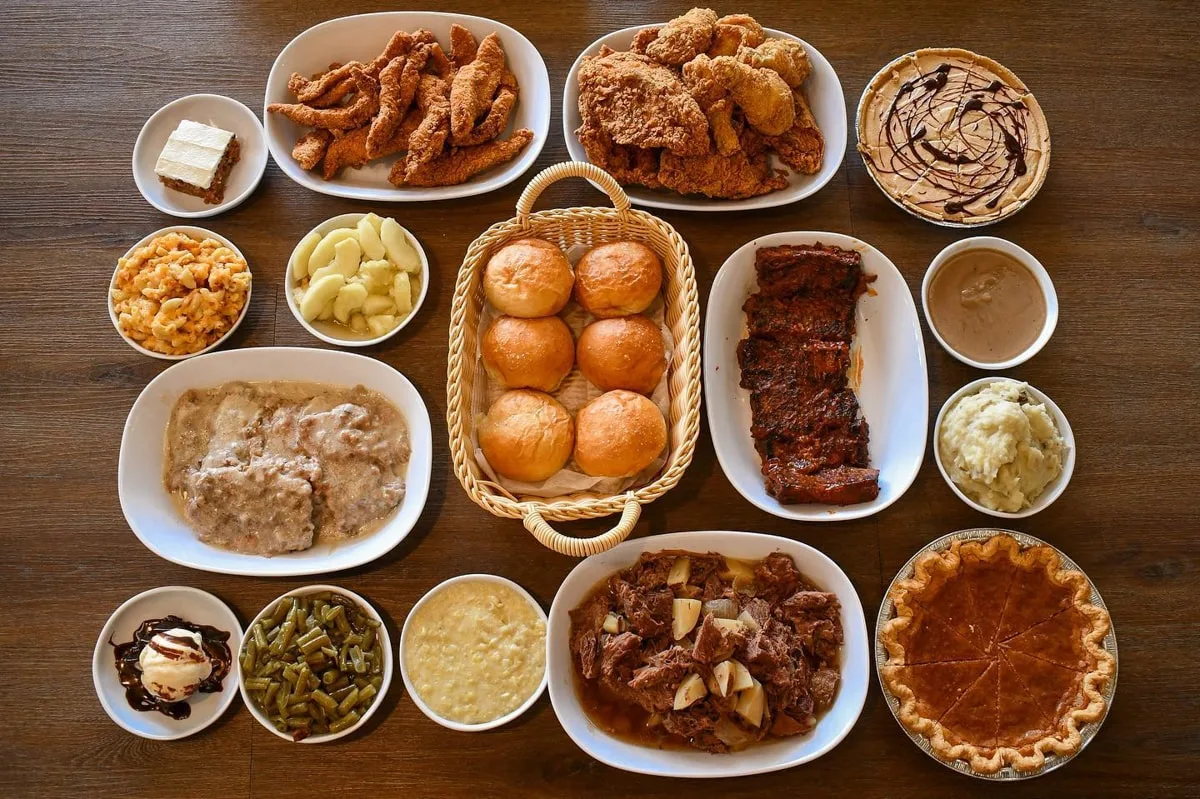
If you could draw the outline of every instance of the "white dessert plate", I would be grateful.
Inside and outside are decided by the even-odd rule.
[[[550,83],[546,66],[537,48],[517,30],[494,20],[462,14],[418,11],[390,11],[330,19],[299,34],[280,52],[268,76],[264,106],[265,131],[271,155],[282,171],[295,182],[318,193],[359,200],[393,202],[442,200],[477,195],[503,187],[524,173],[535,161],[547,139],[550,120]],[[425,188],[397,188],[386,180],[397,155],[375,160],[359,169],[345,168],[335,180],[324,181],[318,173],[303,170],[290,156],[296,140],[308,129],[266,109],[270,104],[295,102],[286,85],[293,72],[308,75],[326,70],[331,62],[366,61],[378,55],[396,31],[424,28],[434,33],[445,49],[449,44],[449,32],[452,22],[466,27],[480,40],[494,31],[499,35],[510,68],[519,82],[519,98],[509,125],[499,138],[505,139],[516,129],[529,128],[534,138],[513,160],[480,174],[460,185]]]
[[[149,203],[162,212],[181,218],[195,218],[212,216],[236,207],[254,191],[264,174],[267,161],[267,147],[263,126],[251,110],[242,103],[224,96],[212,94],[196,94],[183,97],[168,104],[151,116],[144,125],[135,143],[132,161],[133,176],[140,192]],[[171,189],[163,184],[155,173],[156,162],[170,135],[184,119],[217,127],[235,134],[241,146],[240,159],[232,168],[227,179],[224,201],[216,205],[206,204],[203,199]]]
[[[240,679],[239,653],[242,639],[241,624],[229,606],[211,594],[188,586],[164,586],[142,592],[123,603],[110,617],[100,633],[94,650],[92,668],[93,683],[101,705],[115,724],[136,735],[153,740],[174,740],[190,736],[208,727],[220,717],[233,702]],[[211,626],[230,633],[228,643],[233,659],[220,692],[195,694],[187,700],[192,711],[187,719],[174,720],[156,711],[137,711],[129,705],[115,665],[113,644],[131,642],[137,629],[147,620],[174,615],[194,624]]]
[[[744,776],[780,770],[811,761],[829,752],[850,732],[862,711],[868,688],[871,658],[863,609],[852,582],[835,562],[813,547],[788,539],[757,533],[734,531],[678,532],[631,540],[580,562],[563,581],[551,606],[547,642],[547,658],[551,704],[566,733],[590,756],[617,769],[658,776],[704,778]],[[804,735],[764,741],[732,753],[716,754],[695,750],[656,749],[613,737],[591,722],[580,703],[569,645],[571,620],[569,615],[600,582],[616,572],[634,564],[642,553],[665,550],[680,550],[717,553],[734,558],[757,560],[777,551],[792,557],[799,571],[824,590],[838,595],[844,636],[840,659],[841,683],[832,707],[819,719],[815,729]]]
[[[737,490],[754,505],[779,517],[804,521],[839,521],[864,517],[879,512],[899,499],[914,481],[924,457],[928,417],[928,382],[923,341],[914,301],[905,280],[889,259],[876,248],[851,236],[825,232],[788,232],[763,236],[742,246],[727,259],[714,280],[706,315],[703,350],[707,414],[715,450],[724,473]],[[750,433],[751,417],[749,392],[739,385],[741,372],[737,357],[737,344],[746,336],[745,299],[757,290],[755,252],[762,247],[819,243],[861,252],[864,272],[877,277],[856,304],[854,358],[862,366],[856,391],[861,410],[869,425],[869,466],[879,470],[880,494],[870,502],[846,506],[815,504],[782,505],[767,493],[761,472],[761,462]]]
[[[838,76],[827,59],[812,45],[786,32],[767,28],[768,38],[790,39],[803,45],[812,65],[812,72],[803,85],[805,94],[825,141],[823,165],[817,174],[805,175],[790,169],[788,186],[781,190],[756,197],[734,200],[711,199],[699,196],[687,196],[666,190],[654,190],[632,185],[623,187],[632,203],[647,207],[692,211],[734,211],[766,208],[789,204],[810,196],[824,187],[839,169],[846,149],[848,132],[846,103]],[[572,160],[585,162],[589,160],[575,132],[580,126],[578,73],[584,58],[598,53],[604,45],[619,51],[627,51],[637,33],[645,28],[662,27],[661,23],[631,27],[607,34],[589,45],[574,62],[567,76],[563,100],[563,130],[568,152]],[[775,155],[771,155],[772,167],[787,169]]]
[[[542,679],[535,691],[516,709],[494,720],[473,724],[458,722],[442,717],[425,703],[416,689],[410,676],[405,656],[405,644],[411,620],[425,602],[442,590],[456,583],[476,581],[489,582],[507,586],[523,597],[540,615],[543,621],[547,622],[547,615],[535,598],[516,582],[500,576],[488,574],[465,574],[443,581],[425,594],[414,606],[407,616],[401,634],[399,649],[399,658],[402,677],[407,693],[416,705],[428,718],[449,729],[465,732],[478,732],[496,728],[509,723],[524,714],[542,696],[547,684],[547,672],[544,671]]]
[[[431,427],[426,406],[414,386],[399,372],[379,360],[347,352],[287,347],[264,347],[209,354],[174,365],[150,382],[132,406],[123,433],[118,468],[118,493],[127,523],[146,547],[166,560],[203,571],[263,577],[288,576],[333,572],[363,565],[389,552],[407,536],[419,518],[428,497],[432,459]],[[406,492],[400,507],[374,532],[347,541],[319,544],[306,550],[268,557],[234,552],[202,543],[183,515],[178,502],[164,486],[164,436],[174,403],[189,389],[214,387],[232,381],[274,381],[316,382],[342,386],[362,385],[376,391],[395,404],[406,420],[412,453],[406,475]]]
[[[296,247],[289,258],[285,286],[285,295],[288,307],[297,322],[316,338],[334,345],[352,347],[365,347],[381,343],[405,328],[417,314],[424,302],[428,291],[429,282],[428,277],[429,267],[426,254],[421,244],[407,228],[403,228],[407,239],[419,256],[421,266],[419,294],[410,313],[390,331],[381,336],[360,335],[333,321],[306,321],[301,314],[294,290],[296,282],[293,277],[293,262],[295,258]],[[362,213],[347,213],[326,220],[311,230],[323,236],[336,229],[355,227],[366,214]]]
[[[182,355],[169,355],[148,349],[129,338],[121,331],[112,297],[112,290],[115,286],[120,267],[119,262],[114,270],[110,283],[107,305],[110,320],[120,336],[129,346],[144,355],[163,360],[180,361],[206,353],[216,348],[236,331],[246,316],[252,299],[253,287],[253,272],[250,286],[240,315],[231,328],[220,338],[206,347],[196,352]],[[138,249],[146,245],[155,238],[173,232],[185,234],[197,240],[212,239],[227,247],[250,266],[244,255],[232,241],[208,229],[186,225],[175,225],[152,232],[128,249],[122,257],[127,259]]]
[[[336,733],[309,736],[295,742],[291,735],[278,730],[255,704],[245,688],[244,679],[240,678],[237,684],[243,700],[253,716],[262,726],[278,737],[291,742],[307,744],[326,743],[352,734],[362,728],[383,703],[392,680],[394,668],[394,657],[386,622],[370,602],[357,593],[335,585],[317,584],[288,591],[270,602],[260,612],[246,627],[247,632],[266,617],[279,601],[287,597],[298,597],[327,591],[340,594],[352,600],[370,617],[379,623],[376,634],[379,639],[384,657],[384,667],[381,685],[374,701],[354,725]],[[240,661],[240,642],[237,656]]]

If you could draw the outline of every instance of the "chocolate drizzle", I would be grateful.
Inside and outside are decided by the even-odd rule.
[[[160,634],[183,645],[190,646],[194,643],[189,639],[166,635],[170,629],[185,629],[200,634],[204,651],[212,665],[212,673],[201,682],[197,690],[203,693],[213,693],[222,691],[222,682],[231,669],[232,655],[227,642],[231,633],[206,625],[198,625],[172,615],[165,618],[145,620],[135,633],[132,641],[120,644],[108,641],[114,648],[115,665],[129,705],[137,711],[158,711],[175,720],[182,720],[190,717],[190,706],[187,701],[167,702],[155,696],[142,685],[139,658],[144,648],[149,647],[172,659],[179,659],[183,655],[176,650],[160,648],[152,639]]]

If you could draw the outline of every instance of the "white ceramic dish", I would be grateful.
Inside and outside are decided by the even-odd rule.
[[[141,737],[156,740],[174,740],[190,736],[210,726],[228,709],[237,694],[236,688],[240,681],[239,653],[242,637],[240,622],[228,606],[211,594],[188,586],[163,586],[140,593],[123,603],[110,617],[100,633],[93,653],[92,674],[94,686],[101,705],[112,720],[125,730]],[[197,693],[187,700],[192,711],[187,719],[174,720],[156,711],[136,711],[128,703],[115,666],[112,642],[118,644],[133,641],[134,634],[144,621],[168,616],[174,615],[192,623],[211,626],[230,633],[228,642],[233,657],[229,672],[222,684],[222,690],[214,693]]]
[[[344,352],[301,348],[271,347],[216,353],[184,362],[164,371],[147,385],[130,410],[122,438],[118,470],[118,489],[122,510],[132,530],[147,548],[166,560],[200,570],[261,577],[289,576],[333,572],[366,564],[389,552],[407,536],[421,515],[428,493],[432,459],[431,429],[427,409],[416,389],[402,374],[376,359]],[[267,558],[220,549],[201,542],[183,516],[176,501],[164,487],[164,435],[174,403],[186,390],[237,381],[310,381],[346,386],[359,384],[379,392],[397,406],[406,420],[412,453],[406,476],[407,492],[400,507],[376,532],[336,544],[320,544],[307,550]]]
[[[659,776],[712,778],[742,776],[780,770],[813,760],[832,750],[853,728],[866,699],[870,669],[870,650],[863,610],[853,584],[837,564],[818,550],[793,540],[756,533],[729,531],[675,533],[629,540],[606,552],[586,558],[564,579],[551,607],[547,641],[550,698],[555,712],[568,735],[589,755],[605,764],[628,771]],[[762,742],[739,752],[717,755],[695,750],[659,750],[614,738],[594,725],[581,707],[575,688],[575,674],[569,650],[570,610],[578,606],[598,584],[612,574],[635,563],[642,553],[665,550],[710,551],[737,558],[758,560],[776,551],[792,556],[799,571],[824,590],[836,593],[841,603],[844,641],[841,653],[841,682],[833,706],[821,717],[814,730],[805,735]]]
[[[960,361],[976,368],[988,370],[1003,370],[1022,364],[1036,355],[1050,339],[1056,327],[1059,311],[1057,294],[1047,270],[1034,256],[1023,248],[1005,239],[988,236],[980,236],[960,240],[946,247],[933,259],[924,276],[921,288],[922,307],[928,325],[936,340],[947,352]],[[1031,345],[1018,355],[1008,360],[991,363],[976,361],[954,350],[942,336],[933,322],[929,307],[929,296],[932,280],[939,270],[948,260],[966,251],[979,249],[996,250],[1005,253],[1025,266],[1037,280],[1046,304],[1046,318],[1040,334]]]
[[[244,319],[251,304],[253,288],[253,274],[251,269],[251,283],[240,315],[232,327],[221,338],[197,352],[183,355],[169,355],[150,350],[131,340],[121,331],[112,299],[112,293],[120,266],[119,261],[110,280],[107,307],[111,322],[124,342],[141,354],[162,360],[177,361],[188,359],[208,352],[214,349],[231,336],[238,328]],[[138,249],[144,246],[157,237],[173,232],[185,234],[199,240],[210,238],[229,248],[246,263],[249,270],[249,263],[243,254],[232,241],[208,229],[187,225],[174,225],[150,233],[127,250],[122,258],[128,258]]]
[[[410,621],[422,606],[432,597],[445,588],[457,583],[472,581],[484,581],[508,586],[517,592],[536,609],[544,623],[547,619],[547,615],[535,598],[520,585],[506,578],[489,574],[465,574],[443,581],[425,594],[412,608],[403,626],[398,653],[402,677],[406,691],[416,705],[428,718],[449,729],[465,732],[478,732],[493,729],[504,725],[523,715],[542,696],[547,684],[547,668],[537,689],[518,707],[509,713],[491,721],[474,724],[461,723],[444,718],[431,709],[421,698],[410,677],[404,653]]]
[[[418,11],[392,11],[336,18],[319,24],[299,34],[278,55],[268,77],[264,107],[266,138],[272,157],[283,172],[296,183],[323,194],[359,200],[393,202],[442,200],[476,195],[499,189],[516,179],[534,163],[548,137],[551,99],[548,73],[542,56],[529,40],[513,28],[490,19],[461,14]],[[379,159],[359,169],[344,169],[336,179],[326,182],[316,173],[303,170],[291,157],[292,146],[307,129],[265,109],[269,104],[295,102],[286,85],[294,71],[306,75],[326,70],[331,62],[372,59],[379,54],[396,31],[424,28],[435,34],[444,47],[448,47],[450,25],[455,22],[467,28],[480,40],[493,31],[499,34],[509,65],[519,82],[519,99],[503,138],[518,128],[529,128],[535,136],[514,160],[480,174],[461,185],[427,188],[396,188],[386,180],[395,156]]]
[[[789,33],[766,28],[767,37],[793,40],[803,44],[812,65],[812,72],[803,85],[812,112],[825,139],[824,160],[819,173],[806,176],[791,169],[787,188],[761,196],[737,200],[722,200],[688,196],[665,190],[654,190],[632,185],[624,187],[631,203],[647,207],[692,211],[732,211],[768,208],[792,203],[816,193],[838,172],[846,149],[848,125],[845,99],[838,76],[829,62],[815,47]],[[563,100],[563,132],[571,160],[586,162],[588,158],[575,132],[581,124],[578,102],[578,72],[584,58],[596,54],[606,45],[618,51],[627,51],[637,33],[645,28],[662,27],[661,23],[631,27],[608,34],[589,45],[574,62],[567,76]],[[772,165],[777,168],[787,168],[772,154]]]
[[[407,228],[403,228],[406,238],[418,254],[421,266],[419,294],[410,313],[390,331],[379,337],[358,336],[347,328],[334,322],[307,321],[301,315],[294,291],[293,264],[296,248],[289,257],[285,287],[285,295],[288,307],[297,322],[318,339],[338,346],[364,347],[382,343],[407,326],[418,313],[426,298],[429,282],[428,277],[429,267],[426,254],[421,244]],[[354,227],[367,214],[361,213],[347,213],[327,219],[312,230],[323,236],[336,229]]]
[[[309,736],[297,742],[306,744],[325,743],[347,736],[362,728],[383,703],[393,676],[394,662],[389,635],[386,624],[376,609],[361,595],[336,585],[320,584],[312,585],[286,592],[267,604],[263,609],[246,627],[247,632],[265,617],[284,597],[301,596],[327,591],[340,594],[352,600],[372,618],[380,623],[377,633],[385,660],[381,686],[374,701],[355,725],[336,733]],[[294,742],[290,734],[279,731],[255,704],[245,688],[244,679],[238,679],[238,685],[243,701],[254,717],[262,726],[281,739]],[[240,643],[237,656],[240,660]]]
[[[1076,459],[1075,438],[1066,417],[1058,406],[1045,394],[1031,385],[1026,384],[1030,395],[1039,402],[1045,405],[1065,445],[1064,461],[1060,475],[1047,486],[1029,508],[1013,513],[995,510],[986,507],[967,496],[952,480],[943,464],[940,449],[940,431],[945,415],[961,398],[976,393],[988,384],[1001,381],[1022,382],[1009,377],[986,377],[968,383],[948,398],[937,415],[934,427],[934,454],[939,472],[949,487],[964,503],[978,511],[997,518],[1015,519],[1029,517],[1047,508],[1063,493],[1072,476]]]
[[[928,382],[922,334],[912,295],[903,277],[889,259],[872,246],[850,236],[821,232],[788,232],[765,236],[749,242],[729,256],[714,280],[706,316],[703,347],[706,403],[711,434],[718,459],[730,483],[752,504],[779,517],[805,521],[838,521],[864,517],[881,511],[899,499],[915,479],[924,457],[928,417]],[[869,427],[869,464],[880,471],[880,494],[870,502],[847,506],[820,505],[782,505],[766,492],[761,471],[761,461],[750,434],[751,416],[748,390],[741,388],[736,346],[746,335],[746,321],[742,307],[747,297],[757,290],[755,251],[761,247],[819,243],[861,251],[864,271],[877,277],[857,303],[855,349],[861,362],[861,378],[855,392]]]
[[[153,206],[164,213],[183,218],[195,218],[212,216],[234,208],[245,200],[258,185],[265,171],[267,160],[267,146],[263,126],[251,110],[236,100],[216,94],[196,94],[180,98],[159,109],[145,123],[135,143],[132,162],[134,180],[143,197]],[[241,146],[239,161],[233,166],[227,179],[224,201],[216,205],[206,204],[203,199],[176,191],[165,186],[155,173],[156,162],[170,135],[184,119],[217,127],[235,134]]]

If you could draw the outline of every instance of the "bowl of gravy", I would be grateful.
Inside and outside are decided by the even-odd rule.
[[[1025,362],[1039,352],[1050,338],[1057,324],[1058,308],[1057,294],[1047,271],[1032,254],[1013,243],[997,237],[982,236],[964,239],[948,246],[935,257],[927,270],[922,283],[922,304],[925,316],[933,335],[945,350],[962,362],[980,369],[997,370],[1010,368]]]

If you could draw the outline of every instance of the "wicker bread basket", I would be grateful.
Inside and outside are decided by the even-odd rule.
[[[627,538],[639,518],[641,504],[652,502],[677,484],[692,459],[700,422],[701,368],[698,297],[694,268],[686,243],[670,225],[643,211],[632,209],[624,191],[609,174],[589,163],[569,162],[547,168],[531,181],[517,202],[517,216],[492,226],[470,245],[459,273],[453,301],[449,339],[447,420],[454,471],[470,498],[495,516],[522,519],[526,528],[546,547],[563,554],[580,557],[606,551]],[[528,237],[541,237],[565,249],[577,244],[589,246],[611,241],[636,239],[657,252],[664,266],[665,323],[675,341],[668,369],[669,405],[669,452],[665,465],[652,482],[617,495],[574,494],[548,498],[515,496],[490,479],[476,461],[472,401],[475,379],[487,380],[486,372],[476,371],[480,314],[484,303],[482,279],[487,260],[499,248],[513,240]],[[607,193],[614,208],[583,207],[532,212],[532,206],[549,185],[568,177],[587,178]],[[594,518],[621,512],[621,518],[613,529],[592,538],[576,538],[557,533],[547,522]]]

